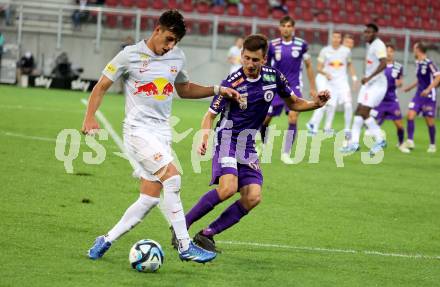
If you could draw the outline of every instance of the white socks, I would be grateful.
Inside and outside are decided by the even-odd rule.
[[[363,125],[364,121],[362,117],[358,115],[354,116],[352,131],[352,143],[357,144],[359,144],[359,141],[361,129]]]
[[[314,110],[312,117],[309,122],[309,123],[314,125],[314,129],[316,132],[319,128],[320,123],[324,115],[325,107],[321,107],[321,108]]]
[[[180,195],[181,179],[180,175],[175,175],[162,182],[164,192],[164,196],[162,204],[168,218],[173,227],[174,231],[179,242],[179,251],[186,251],[189,247],[190,241],[190,237],[187,230],[186,222],[183,207],[180,199]]]
[[[328,105],[326,107],[326,118],[324,128],[328,130],[332,128],[332,125],[336,109],[336,106]]]
[[[375,139],[376,142],[380,142],[384,140],[382,134],[381,130],[379,126],[374,118],[370,116],[370,117],[365,120],[365,123],[368,128],[372,134]]]
[[[132,204],[126,211],[120,220],[108,233],[105,237],[107,241],[113,242],[140,222],[151,209],[156,206],[159,202],[159,198],[152,197],[141,193],[137,201]]]
[[[352,116],[353,111],[352,110],[352,104],[350,103],[345,103],[344,106],[344,113],[345,131],[351,130],[350,129]]]

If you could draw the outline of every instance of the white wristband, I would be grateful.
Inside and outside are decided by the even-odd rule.
[[[218,85],[214,85],[213,87],[214,91],[214,95],[218,95],[220,92],[220,86]]]
[[[352,81],[354,82],[358,80],[357,76],[355,75],[352,76]]]

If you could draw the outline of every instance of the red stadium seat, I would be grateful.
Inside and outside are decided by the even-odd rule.
[[[154,0],[152,3],[152,8],[157,10],[161,10],[165,9],[166,6],[164,2],[162,1],[164,0]]]
[[[257,9],[256,12],[256,16],[260,18],[267,18],[269,17],[269,13],[268,10],[264,9]]]
[[[201,14],[205,14],[209,13],[209,10],[210,8],[208,4],[204,2],[200,3],[198,3],[196,7],[196,11]]]
[[[118,18],[116,13],[105,13],[105,25],[110,28],[114,28],[116,27],[118,22]]]
[[[169,9],[178,9],[179,5],[178,6],[177,0],[168,0],[167,7]]]
[[[133,7],[135,3],[134,2],[133,0],[121,0],[120,2],[121,6],[125,8],[129,8]]]
[[[118,6],[119,2],[118,0],[107,0],[106,2],[105,0],[105,5],[109,7],[114,7]]]
[[[211,9],[211,13],[217,15],[223,15],[225,10],[223,6],[220,6],[216,5],[218,6],[213,6]]]
[[[274,9],[271,14],[272,18],[275,19],[279,20],[285,16],[286,14],[285,12],[278,9]]]
[[[211,26],[211,22],[209,21],[200,21],[199,24],[199,33],[202,35],[208,35],[210,32]]]
[[[145,16],[142,16],[141,18],[141,22],[140,26],[141,30],[147,30],[148,26],[149,18]]]
[[[184,12],[189,13],[193,12],[194,8],[192,4],[186,3],[184,3],[186,2],[182,3],[181,10]]]
[[[230,16],[239,16],[239,11],[237,6],[235,5],[231,5],[227,7],[227,14]]]
[[[140,9],[147,9],[149,5],[148,4],[148,0],[138,0],[136,3],[136,7]]]
[[[255,14],[253,10],[251,5],[249,6],[244,6],[243,13],[242,11],[242,16],[247,17],[254,17]]]
[[[331,16],[331,21],[336,24],[340,24],[344,22],[344,21],[343,17],[342,17],[340,12],[335,12],[337,13],[332,13]]]
[[[317,16],[318,23],[319,22],[324,23],[329,21],[329,18],[327,14],[325,13],[319,13]]]
[[[123,15],[122,18],[122,25],[124,29],[132,29],[135,17],[134,15]]]
[[[322,0],[317,0],[315,3],[315,8],[319,11],[326,11],[328,9],[327,4],[327,3]]]

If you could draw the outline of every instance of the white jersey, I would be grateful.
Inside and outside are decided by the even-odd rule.
[[[380,59],[387,58],[386,47],[382,40],[376,38],[371,44],[367,44],[366,66],[365,73],[365,77],[368,77],[376,71],[380,64]],[[367,83],[379,82],[379,81],[386,84],[386,77],[383,71],[376,76]]]
[[[228,58],[232,58],[233,65],[232,63],[230,70],[229,74],[230,73],[231,74],[240,69],[241,65],[241,49],[234,45],[234,46],[231,47],[228,52]]]
[[[188,82],[188,77],[185,68],[185,56],[181,48],[175,47],[163,56],[156,55],[147,47],[146,42],[143,40],[134,45],[127,46],[112,59],[101,73],[114,82],[123,75],[125,83],[125,111],[124,128],[134,128],[145,127],[160,132],[171,135],[171,131],[168,121],[171,115],[172,100],[174,91],[174,83],[179,83]]]
[[[344,46],[341,46],[337,49],[335,49],[331,46],[327,46],[322,49],[319,54],[318,61],[324,65],[323,70],[331,76],[332,80],[343,80],[348,81],[347,72],[347,67],[348,63],[351,63],[351,50]]]

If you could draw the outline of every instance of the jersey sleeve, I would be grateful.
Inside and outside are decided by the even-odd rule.
[[[324,63],[326,59],[325,58],[325,48],[322,48],[319,54],[318,59],[318,60],[320,63]]]
[[[114,82],[126,72],[128,71],[129,64],[129,60],[128,53],[125,48],[117,54],[106,66],[102,72],[102,74]]]
[[[277,94],[282,98],[289,98],[292,94],[293,92],[286,77],[280,72],[278,71],[276,71],[276,78]]]
[[[267,63],[265,63],[269,66],[273,66],[274,54],[274,49],[273,45],[269,42],[269,45],[267,59]]]
[[[227,99],[226,99],[221,95],[215,95],[211,103],[208,111],[214,114],[218,114],[222,112],[226,104]],[[222,80],[221,86],[226,87],[230,87],[230,85],[225,79],[223,82]]]
[[[436,65],[432,62],[429,63],[429,68],[434,77],[436,77],[440,75],[440,72]]]
[[[303,60],[306,61],[310,59],[311,59],[311,57],[309,53],[308,52],[308,43],[304,41],[303,44],[303,50],[302,48],[303,54]]]
[[[184,54],[183,56],[183,63],[182,68],[177,75],[175,81],[175,83],[185,83],[189,82],[189,77],[186,66],[186,58]]]
[[[399,70],[399,72],[397,78],[398,79],[402,79],[404,75],[404,69],[402,65]]]
[[[380,41],[375,48],[374,54],[378,59],[387,58],[386,47],[384,43]]]
[[[348,49],[347,56],[347,63],[352,63],[352,53],[350,49]]]

